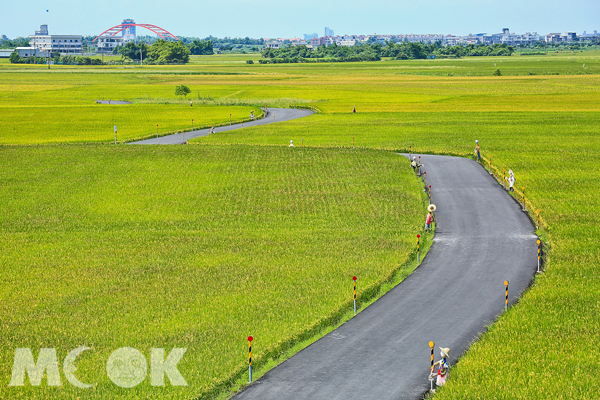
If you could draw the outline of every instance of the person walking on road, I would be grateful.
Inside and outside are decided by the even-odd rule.
[[[476,145],[475,150],[476,155],[479,163],[480,162],[481,162],[480,146],[478,140],[475,140]]]
[[[512,192],[514,191],[514,184],[516,180],[513,172],[512,169],[509,169],[508,173],[509,175],[508,179],[509,185],[509,191]]]
[[[289,147],[294,147],[293,140],[290,140],[290,144]]]
[[[353,111],[351,112],[356,113],[356,108],[357,107],[353,106]]]
[[[251,120],[252,122],[254,119],[254,110],[252,110],[250,114]]]

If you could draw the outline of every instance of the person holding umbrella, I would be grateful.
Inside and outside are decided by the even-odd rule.
[[[480,146],[478,140],[475,140],[476,145],[475,149],[475,153],[477,157],[479,163],[480,162],[481,162]]]

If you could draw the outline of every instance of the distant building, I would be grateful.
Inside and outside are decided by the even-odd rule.
[[[325,37],[319,38],[316,37],[311,39],[310,43],[313,48],[315,48],[322,45],[326,45],[326,39]]]
[[[0,49],[0,58],[9,58],[11,54],[16,50],[14,49]]]
[[[135,41],[136,39],[136,26],[132,26],[127,28],[122,31],[122,37],[125,42],[131,41]],[[121,24],[135,24],[135,21],[132,19],[124,19]]]
[[[313,38],[318,38],[318,34],[317,33],[314,33],[310,34],[304,34],[304,41],[308,42]]]
[[[19,54],[28,52],[29,53],[34,52],[30,55],[41,57],[46,57],[57,51],[62,54],[82,54],[82,35],[49,35],[51,34],[37,35],[30,35],[30,48],[19,48]],[[48,32],[47,25],[42,25],[40,31],[36,31],[36,33],[44,31]]]
[[[309,44],[309,42],[303,41],[292,42],[292,47],[301,46],[308,46]]]
[[[48,25],[46,24],[42,24],[41,26],[40,24],[40,29],[39,31],[35,31],[35,35],[47,35],[49,34],[48,29]]]
[[[115,48],[123,45],[125,41],[123,37],[115,36],[105,35],[103,36],[99,36],[97,42],[98,52],[103,53],[112,53]]]
[[[281,42],[274,40],[273,41],[269,41],[266,43],[266,47],[270,49],[279,49],[281,46]]]
[[[329,28],[330,27],[325,27],[324,30],[324,36],[327,37],[331,37],[335,36],[334,31]]]
[[[16,47],[16,49],[17,53],[18,51],[19,57],[26,58],[31,56],[42,57],[47,57],[49,53],[39,51],[34,47]]]
[[[545,36],[545,41],[548,43],[552,42],[557,43],[561,42],[562,40],[561,34],[559,33],[550,33],[546,35]]]
[[[357,40],[356,39],[346,38],[348,39],[343,39],[340,41],[340,45],[343,46],[352,46],[356,45]]]

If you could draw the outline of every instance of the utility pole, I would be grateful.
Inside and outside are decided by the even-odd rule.
[[[142,51],[141,44],[140,47],[140,67],[144,67],[143,66]]]

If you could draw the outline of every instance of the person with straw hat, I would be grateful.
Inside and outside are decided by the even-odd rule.
[[[481,162],[481,158],[480,149],[479,141],[477,140],[475,140],[476,145],[475,149],[475,153],[477,157],[478,162]]]
[[[425,226],[425,230],[426,232],[430,229],[432,224],[434,220],[433,212],[436,210],[436,206],[434,204],[430,204],[428,207],[428,213],[426,219]]]
[[[436,386],[442,386],[446,382],[448,374],[449,366],[448,361],[450,349],[448,348],[440,348],[440,355],[442,359],[435,362],[431,368],[429,380],[436,378]],[[434,371],[435,366],[439,366],[437,372]]]

